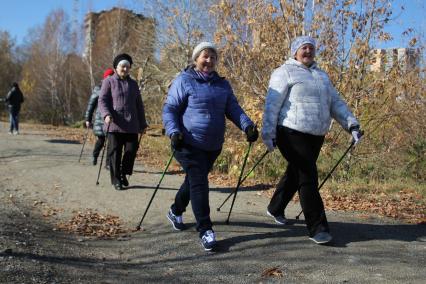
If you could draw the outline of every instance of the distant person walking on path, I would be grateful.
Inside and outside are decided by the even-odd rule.
[[[201,243],[206,251],[212,250],[216,244],[216,238],[212,226],[210,215],[208,174],[221,151],[224,140],[225,126],[225,117],[229,119],[239,128],[245,131],[248,141],[253,142],[258,139],[258,132],[253,123],[241,108],[228,81],[218,75],[216,68],[218,58],[217,49],[212,43],[202,42],[193,49],[192,58],[194,62],[179,74],[170,87],[166,101],[163,108],[163,124],[169,137],[177,160],[185,171],[185,179],[175,197],[175,201],[171,206],[167,216],[175,230],[181,230],[185,229],[182,217],[190,200],[197,224],[196,228],[201,239]]]
[[[23,94],[20,89],[18,83],[14,82],[11,88],[6,97],[5,101],[7,105],[9,113],[10,124],[10,128],[8,133],[11,134],[18,135],[19,133],[19,115],[21,107],[21,105],[24,101],[24,97]]]
[[[85,123],[87,128],[92,127],[92,118],[96,109],[95,120],[93,126],[93,132],[97,139],[94,147],[93,154],[93,158],[92,163],[96,166],[98,157],[102,148],[105,144],[106,135],[103,129],[104,121],[101,115],[100,111],[98,107],[98,100],[101,88],[101,84],[94,87],[93,91],[88,103],[87,109],[85,115]],[[114,71],[111,67],[105,70],[103,76],[103,80],[114,74]],[[107,156],[106,165],[110,164]]]
[[[101,114],[105,122],[104,130],[108,130],[108,155],[110,167],[111,182],[116,190],[122,190],[124,186],[129,185],[126,175],[132,175],[134,163],[138,147],[138,132],[142,135],[147,127],[143,102],[137,82],[129,76],[130,69],[133,63],[130,55],[124,53],[116,56],[113,61],[113,66],[115,70],[115,74],[103,80],[98,103]]]
[[[315,54],[315,40],[307,35],[295,38],[291,45],[291,58],[273,72],[270,79],[264,110],[262,136],[264,144],[272,152],[277,145],[281,153],[288,162],[286,172],[277,185],[276,190],[268,206],[267,214],[273,217],[275,222],[283,225],[287,222],[285,218],[284,211],[294,194],[298,191],[310,239],[319,244],[330,242],[332,238],[329,232],[329,228],[322,200],[318,188],[318,178],[316,162],[326,134],[333,118],[346,130],[351,134],[357,144],[361,136],[359,124],[332,84],[327,74],[319,68],[314,60]]]

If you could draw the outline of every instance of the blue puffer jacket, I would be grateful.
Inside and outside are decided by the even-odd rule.
[[[179,132],[183,134],[184,138],[184,143],[206,151],[211,151],[220,149],[224,141],[225,125],[225,116],[233,122],[236,126],[245,131],[253,123],[241,108],[228,81],[221,77],[216,72],[208,79],[201,76],[190,67],[180,73],[173,82],[169,90],[167,98],[163,108],[163,125],[166,130],[166,134],[170,136],[174,133]]]

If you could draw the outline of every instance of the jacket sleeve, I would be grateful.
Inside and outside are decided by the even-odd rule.
[[[289,81],[290,79],[288,73],[283,66],[273,71],[270,80],[268,90],[266,95],[264,112],[263,117],[262,138],[264,141],[271,140],[276,138],[276,129],[278,122],[279,114],[283,104],[285,100],[288,95],[289,87]]]
[[[19,91],[20,95],[20,103],[22,104],[24,101],[24,97],[22,91]]]
[[[87,121],[91,122],[92,120],[93,114],[98,104],[99,91],[100,90],[95,87],[89,99],[89,100],[85,115],[85,121]]]
[[[169,89],[167,97],[163,107],[162,115],[163,121],[163,125],[166,131],[166,135],[170,136],[177,132],[182,132],[181,127],[181,117],[187,105],[188,95],[184,88],[182,76],[178,76],[173,82]]]
[[[138,88],[136,86],[137,91],[136,102],[138,116],[139,124],[139,131],[142,133],[148,126],[146,120],[143,101],[142,98],[142,97]]]
[[[347,132],[350,128],[355,126],[359,126],[359,123],[352,113],[347,105],[340,96],[334,86],[333,86],[330,81],[331,101],[331,117],[335,119]]]
[[[230,91],[230,93],[228,96],[227,100],[225,113],[226,117],[232,121],[237,127],[244,131],[245,131],[247,127],[254,124],[246,114],[241,107],[238,102],[237,99],[234,94],[231,87],[228,82],[228,87]]]
[[[106,116],[112,116],[113,111],[112,110],[112,99],[110,78],[103,80],[98,100],[98,105],[101,115],[102,119],[105,119]]]
[[[7,104],[10,100],[12,95],[12,90],[10,90],[6,96],[5,101]]]

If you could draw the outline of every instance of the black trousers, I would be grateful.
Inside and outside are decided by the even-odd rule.
[[[111,180],[112,184],[119,183],[122,175],[131,175],[133,171],[134,161],[135,161],[138,145],[138,133],[117,133],[113,132],[108,134],[108,154],[110,169]]]
[[[310,238],[320,232],[329,232],[328,222],[327,221],[322,200],[318,190],[318,176],[316,162],[318,157],[324,140],[324,136],[316,136],[299,132],[283,126],[277,126],[277,146],[282,154],[288,162],[287,168],[284,175],[276,186],[276,189],[268,207],[269,212],[276,216],[284,214],[284,210],[296,192],[299,191],[300,202],[304,215]]]
[[[187,145],[181,148],[183,149],[176,150],[174,156],[181,165],[185,172],[185,179],[175,197],[175,203],[171,206],[172,212],[176,215],[182,215],[191,200],[192,209],[197,223],[196,228],[199,233],[200,237],[208,230],[212,230],[212,223],[210,218],[209,195],[209,191],[208,174],[221,151],[222,150],[210,151],[206,151]]]

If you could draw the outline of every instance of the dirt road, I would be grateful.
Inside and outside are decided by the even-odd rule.
[[[103,169],[99,186],[94,185],[98,168],[90,165],[90,144],[81,163],[77,162],[81,147],[80,143],[53,138],[40,131],[27,131],[23,129],[21,135],[15,136],[0,132],[0,283],[148,283],[152,282],[179,283],[199,282],[242,283],[276,282],[291,283],[426,283],[426,226],[406,224],[388,219],[361,216],[354,213],[327,212],[334,240],[331,246],[318,246],[308,240],[303,220],[284,227],[276,226],[265,213],[267,199],[255,191],[244,189],[239,193],[233,212],[230,225],[225,225],[230,203],[219,213],[215,209],[224,199],[231,189],[212,187],[210,198],[212,217],[219,242],[218,253],[205,253],[199,244],[191,209],[184,214],[184,219],[191,227],[182,232],[173,231],[165,215],[183,178],[181,174],[166,175],[143,225],[144,231],[126,233],[120,237],[107,240],[86,237],[58,230],[58,224],[66,222],[78,212],[85,212],[89,209],[102,215],[110,214],[119,217],[124,228],[131,229],[137,225],[161,175],[161,169],[148,168],[139,163],[135,166],[136,172],[130,179],[131,186],[127,191],[117,192],[110,186],[108,173]],[[297,203],[290,208],[288,216],[295,216],[299,210]],[[272,269],[268,275],[261,276],[266,269]]]

